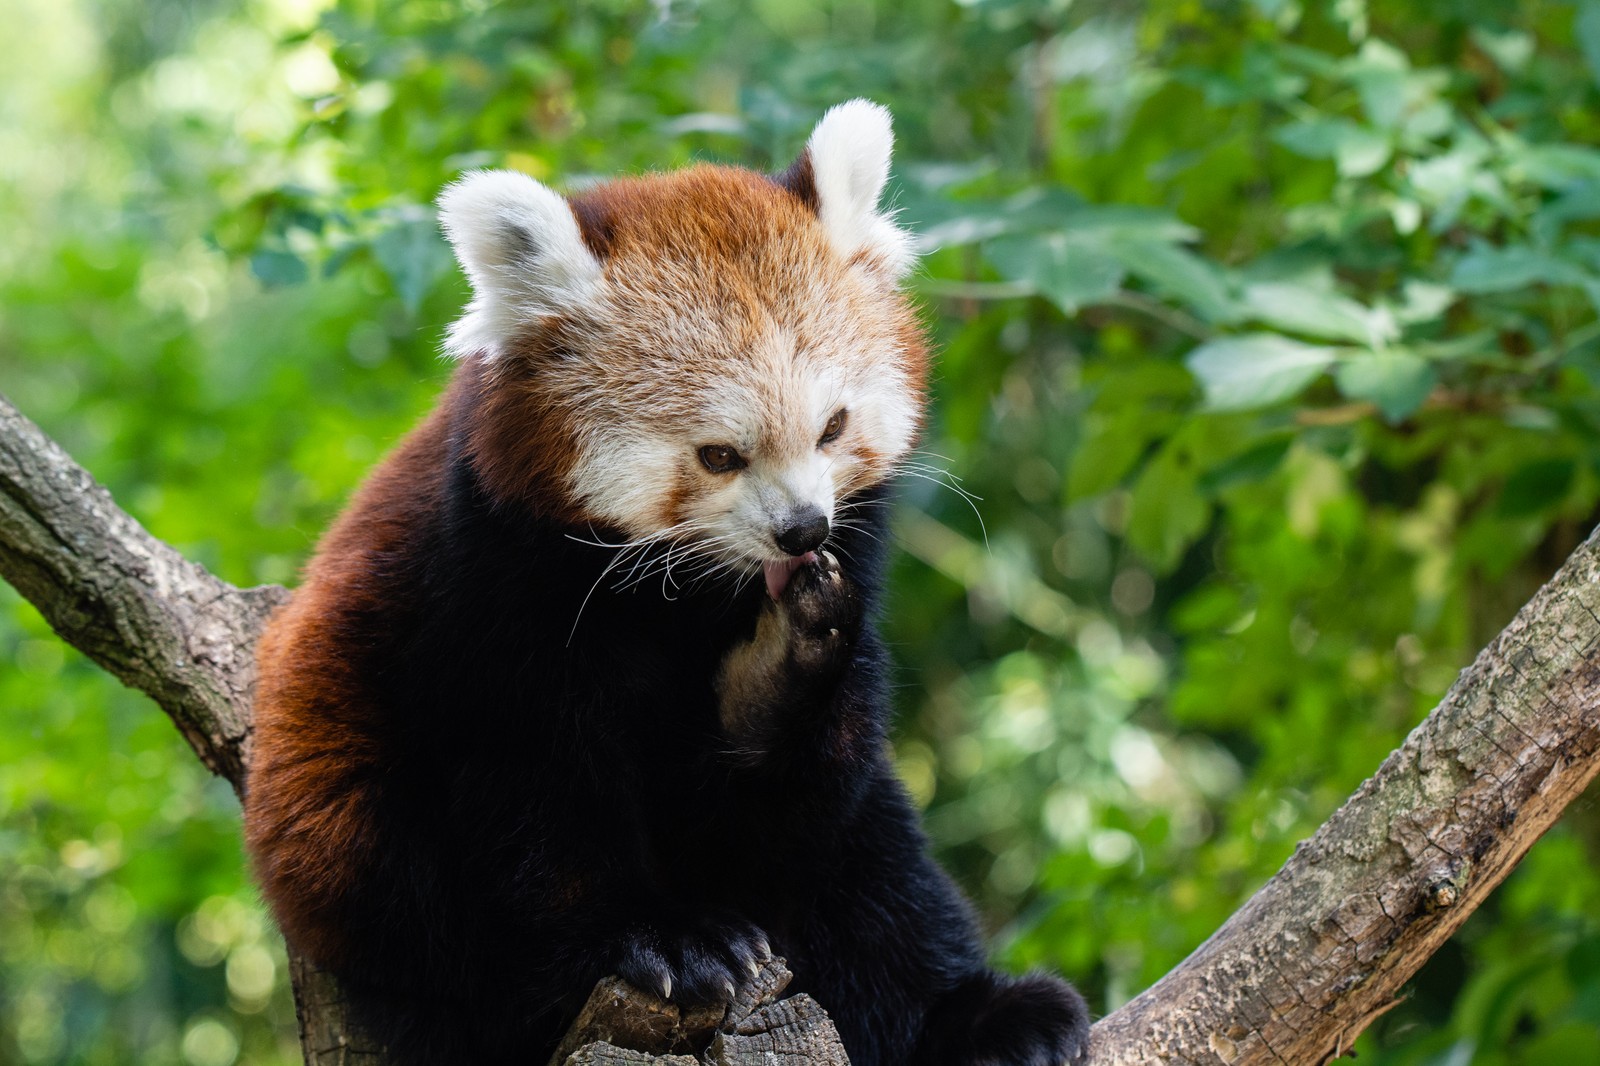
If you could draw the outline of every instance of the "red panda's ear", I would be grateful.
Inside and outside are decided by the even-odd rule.
[[[477,354],[489,359],[499,356],[513,337],[540,318],[561,314],[593,301],[601,281],[603,267],[583,241],[576,218],[565,198],[524,174],[508,171],[475,171],[447,187],[438,198],[440,222],[473,286],[473,299],[449,332],[445,349],[457,358]]]
[[[811,134],[804,153],[785,177],[803,178],[809,168],[812,189],[800,193],[801,198],[812,202],[834,248],[848,259],[862,252],[896,278],[903,276],[915,262],[910,235],[895,225],[890,214],[879,210],[878,203],[887,180],[893,141],[890,113],[884,107],[864,99],[855,99],[836,106],[826,113]]]

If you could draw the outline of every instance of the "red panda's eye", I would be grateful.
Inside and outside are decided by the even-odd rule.
[[[714,473],[730,472],[743,468],[746,464],[744,460],[734,448],[724,445],[708,445],[699,449],[699,457],[703,465],[710,471]]]
[[[847,414],[846,410],[840,409],[830,419],[824,428],[823,433],[817,444],[820,447],[830,443],[838,437],[844,428]]]

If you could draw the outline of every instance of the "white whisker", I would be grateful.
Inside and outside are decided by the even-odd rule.
[[[983,501],[981,497],[965,489],[960,483],[961,479],[948,471],[929,464],[907,461],[901,464],[900,470],[905,476],[917,478],[950,490],[966,502],[978,521],[985,549],[989,549],[986,525],[977,504]],[[916,453],[930,455],[935,453]]]

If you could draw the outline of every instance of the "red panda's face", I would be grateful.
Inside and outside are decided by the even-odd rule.
[[[451,350],[481,363],[483,414],[473,441],[474,458],[494,492],[523,499],[574,522],[619,531],[631,541],[670,541],[708,568],[747,573],[761,566],[781,585],[788,562],[820,547],[859,492],[888,478],[913,445],[921,419],[927,355],[914,315],[896,284],[910,262],[907,238],[876,210],[890,150],[886,112],[860,101],[838,107],[821,122],[797,165],[779,180],[734,168],[708,167],[607,183],[568,202],[521,175],[487,172],[469,177],[442,196],[443,222],[474,282],[475,300],[452,331]]]

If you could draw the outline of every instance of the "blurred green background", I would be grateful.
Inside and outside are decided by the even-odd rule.
[[[899,143],[892,197],[930,250],[913,282],[942,351],[929,451],[946,471],[905,485],[889,632],[900,664],[898,758],[945,860],[982,905],[1004,964],[1057,966],[1107,1012],[1155,979],[1207,936],[1382,759],[1600,515],[1600,0],[1150,0],[518,4],[426,0],[6,0],[0,75],[0,388],[90,468],[153,531],[234,583],[287,582],[360,476],[428,406],[449,371],[436,352],[464,292],[428,205],[441,184],[472,165],[508,165],[560,184],[704,159],[783,166],[828,104],[866,94],[895,110]],[[160,712],[63,646],[15,593],[0,587],[0,1064],[297,1062],[282,948],[242,873],[235,800],[203,771]],[[1600,818],[1585,800],[1549,835],[1359,1045],[1364,1063],[1600,1063]]]

